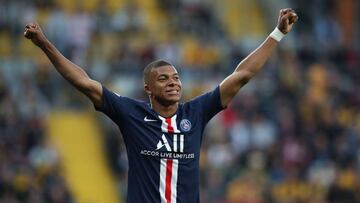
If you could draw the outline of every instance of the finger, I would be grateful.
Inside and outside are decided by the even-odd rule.
[[[297,17],[296,15],[295,22],[297,22],[299,18],[298,15]]]
[[[282,16],[282,20],[285,20],[290,18],[291,15],[292,17],[292,13],[288,13],[290,12],[287,13]]]
[[[28,36],[29,36],[36,33],[36,30],[33,28],[26,28],[24,33]]]
[[[25,29],[31,30],[32,31],[36,31],[37,29],[37,27],[40,27],[35,23],[30,23],[26,25]]]
[[[285,11],[285,9],[281,9],[280,12],[280,16],[283,16]]]
[[[29,28],[30,28],[34,26],[35,25],[32,21],[31,23],[29,23],[25,26]]]
[[[291,9],[287,10],[287,11],[285,15],[288,14],[290,14],[291,18],[292,17],[298,16],[297,15],[294,9]]]
[[[34,22],[33,27],[34,29],[39,30],[40,28],[39,24],[36,22]]]
[[[24,36],[28,39],[32,38],[31,37],[31,33],[29,31],[25,31],[24,34]]]
[[[25,28],[31,29],[29,28],[36,28],[40,26],[35,22],[31,22],[31,23],[26,24]]]
[[[25,32],[30,33],[30,32],[34,32],[34,29],[32,28],[25,28]]]
[[[292,10],[289,14],[291,15],[288,17],[290,25],[291,24],[292,24],[296,22],[298,18],[297,14],[293,11]]]
[[[294,12],[292,12],[291,15],[292,18],[297,18],[298,17],[296,13]]]
[[[298,18],[297,14],[292,21],[292,23],[293,23],[297,22]]]
[[[288,8],[284,10],[284,15],[295,10],[291,9],[293,8]]]

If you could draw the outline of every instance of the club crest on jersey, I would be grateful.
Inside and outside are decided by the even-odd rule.
[[[182,119],[180,123],[180,129],[185,132],[190,131],[192,123],[191,125],[191,122],[187,119]]]

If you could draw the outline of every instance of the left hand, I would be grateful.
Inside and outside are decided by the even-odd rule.
[[[296,23],[298,19],[298,17],[294,10],[290,8],[285,8],[287,9],[281,9],[279,13],[279,15],[277,27],[283,34],[287,34],[292,28],[295,22]]]

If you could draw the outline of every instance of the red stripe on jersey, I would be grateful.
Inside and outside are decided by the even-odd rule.
[[[172,171],[172,165],[173,161],[172,159],[168,159],[166,165],[166,181],[165,196],[167,203],[171,203],[171,187]]]
[[[174,129],[172,125],[171,118],[166,118],[167,127],[168,133],[174,133]]]

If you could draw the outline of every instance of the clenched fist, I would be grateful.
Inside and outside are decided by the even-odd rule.
[[[292,27],[296,21],[297,23],[298,17],[294,10],[290,8],[286,8],[288,9],[281,9],[279,13],[278,23],[277,27],[283,34],[287,34],[292,28]]]
[[[33,43],[39,47],[41,47],[47,40],[47,39],[39,25],[36,23],[29,23],[25,26],[25,30],[24,35],[27,39],[30,39]]]

